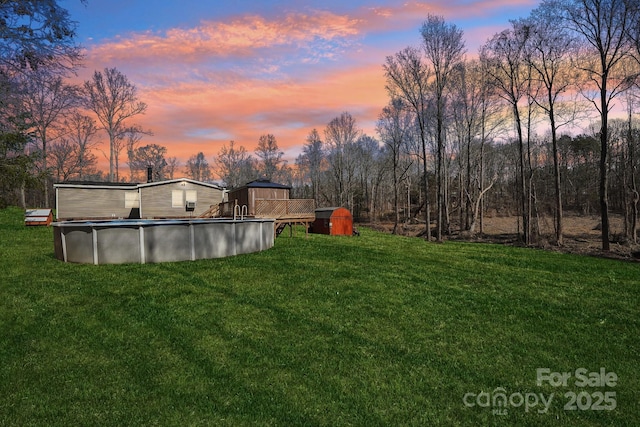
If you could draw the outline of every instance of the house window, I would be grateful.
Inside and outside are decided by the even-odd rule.
[[[183,194],[183,190],[172,190],[172,207],[175,208],[183,208],[184,206]]]
[[[136,191],[126,191],[125,194],[125,208],[131,209],[134,208],[139,208],[139,193]]]

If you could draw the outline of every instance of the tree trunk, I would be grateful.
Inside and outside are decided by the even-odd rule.
[[[114,159],[115,143],[113,135],[109,135],[110,141],[110,148],[109,169],[109,182],[114,182],[115,173],[114,164]]]
[[[632,239],[633,243],[638,243],[637,232],[638,205],[640,197],[638,191],[634,189],[633,194],[632,210],[631,227]]]
[[[450,188],[450,183],[448,166],[447,162],[443,162],[443,224],[443,228],[442,232],[447,236],[451,234],[450,223],[450,219],[449,202],[450,198],[449,194]]]
[[[394,224],[392,234],[397,234],[397,230],[398,224],[400,220],[399,205],[398,183],[397,174],[398,163],[397,158],[397,154],[398,153],[394,152],[393,167],[393,180],[394,202]]]
[[[632,207],[631,228],[632,241],[636,243],[638,242],[637,235],[638,203],[640,198],[636,183],[636,176],[635,169],[636,171],[635,156],[635,147],[634,142],[632,137],[629,142],[630,143],[629,147],[630,175],[632,195],[631,200]]]
[[[485,143],[485,115],[483,110],[482,125],[482,133],[480,151],[480,156],[479,163],[480,161],[479,180],[479,190],[481,195],[483,194],[484,180],[484,165]],[[481,197],[478,198],[482,201],[480,202],[479,221],[479,231],[481,235],[484,233],[484,202]]]
[[[608,199],[608,175],[607,171],[608,153],[608,110],[606,84],[606,76],[604,76],[601,92],[601,117],[602,121],[600,135],[600,141],[601,149],[599,167],[600,178],[599,187],[601,222],[601,232],[602,250],[606,251],[610,251],[609,230]]]
[[[467,137],[466,175],[466,180],[465,187],[467,192],[471,194],[471,157],[470,153],[471,149],[471,144],[472,140],[470,127],[469,126]],[[470,227],[471,207],[471,199],[468,198],[465,205],[465,225],[464,229],[468,231]]]
[[[442,166],[443,160],[443,145],[441,131],[442,133],[442,121],[440,107],[438,104],[437,131],[437,159],[436,170],[437,210],[436,233],[436,241],[442,241],[443,215],[443,170]]]
[[[478,219],[482,218],[481,208],[482,202],[484,196],[491,188],[495,184],[495,179],[488,187],[481,191],[475,203],[473,214],[469,230],[471,233],[475,233],[476,224],[478,223]],[[480,233],[482,233],[482,228],[480,228]],[[480,224],[482,227],[482,223],[480,220]]]
[[[429,242],[431,239],[430,225],[429,198],[429,191],[427,167],[426,142],[424,138],[424,129],[421,129],[421,136],[423,160],[423,186],[425,201],[424,199],[425,219],[425,224],[427,239]]]
[[[26,202],[26,193],[25,188],[26,184],[24,180],[22,180],[20,187],[20,200],[22,208],[25,210],[27,209]]]
[[[563,245],[563,210],[561,186],[560,166],[559,161],[556,126],[555,123],[555,117],[551,93],[549,91],[549,97],[550,103],[549,114],[551,129],[552,145],[554,169],[555,208],[556,210],[555,226],[556,238],[556,243],[559,247]]]
[[[458,175],[459,210],[459,231],[463,231],[468,230],[469,223],[468,210],[469,202],[469,198],[465,197],[465,193],[469,193],[470,189],[466,187],[466,181],[463,185],[464,178],[460,172]],[[461,171],[465,168],[461,165]]]
[[[515,102],[513,106],[514,117],[516,122],[516,127],[518,140],[519,156],[520,199],[520,207],[522,219],[523,240],[526,246],[530,244],[529,223],[529,215],[527,203],[528,197],[525,168],[525,157],[526,153],[524,148],[524,144],[522,132],[522,126],[518,108]]]

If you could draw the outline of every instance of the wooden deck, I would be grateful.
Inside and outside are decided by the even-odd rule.
[[[279,235],[288,224],[290,228],[290,236],[293,232],[293,225],[300,225],[304,226],[307,234],[310,225],[315,219],[315,201],[312,199],[257,199],[254,206],[244,207],[237,205],[235,201],[221,203],[216,209],[212,208],[211,213],[215,212],[218,217],[234,217],[234,210],[236,218],[243,216],[259,218],[273,218],[276,220],[274,226],[274,234]]]

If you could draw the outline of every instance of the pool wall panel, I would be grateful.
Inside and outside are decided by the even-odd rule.
[[[231,222],[222,222],[215,227],[211,227],[206,224],[194,224],[194,237],[195,259],[206,259],[227,257],[236,255],[235,246],[235,231],[236,225]]]
[[[80,263],[94,263],[93,237],[92,228],[90,227],[80,227],[67,232],[64,237],[66,249],[66,256],[68,261]]]
[[[261,222],[246,222],[241,224],[236,225],[235,243],[236,247],[236,254],[243,254],[261,251],[261,240],[262,236],[261,229]]]
[[[97,228],[97,238],[98,264],[140,263],[141,259],[139,230],[137,227],[127,226],[129,227],[113,227]],[[118,250],[110,250],[110,248],[118,248]]]
[[[190,233],[188,224],[183,225],[151,225],[145,228],[145,254],[146,262],[153,263],[175,261],[183,261],[191,259],[191,248]]]

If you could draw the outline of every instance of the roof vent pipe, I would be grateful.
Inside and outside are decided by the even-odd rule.
[[[153,182],[153,168],[150,166],[148,166],[147,169],[147,183],[149,183]]]

